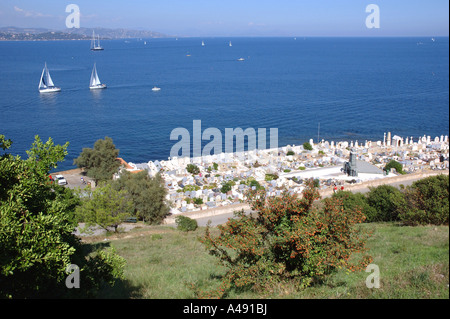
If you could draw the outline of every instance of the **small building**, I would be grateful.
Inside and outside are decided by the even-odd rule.
[[[379,175],[377,174],[383,175],[383,170],[372,164],[365,161],[359,160],[358,161],[357,156],[354,152],[350,153],[350,159],[349,161],[344,163],[343,172],[349,176],[356,177],[360,174],[374,174]]]

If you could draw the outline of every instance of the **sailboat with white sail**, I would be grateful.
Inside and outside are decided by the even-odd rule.
[[[104,89],[107,88],[106,84],[102,84],[98,76],[97,69],[96,70],[96,65],[94,62],[94,66],[91,74],[90,83],[90,90],[100,89]]]
[[[39,92],[42,93],[47,93],[60,92],[61,88],[55,86],[50,75],[49,71],[47,67],[47,66],[46,62],[45,65],[41,75],[39,86]]]
[[[100,45],[100,39],[99,35],[97,41],[95,37],[95,33],[93,30],[93,36],[91,42],[91,50],[94,51],[101,51],[105,49]]]

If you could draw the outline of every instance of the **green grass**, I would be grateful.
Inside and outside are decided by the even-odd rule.
[[[280,287],[261,293],[249,291],[239,292],[231,292],[228,297],[233,299],[246,298],[252,299],[263,298],[319,298],[398,299],[449,298],[449,226],[403,227],[393,223],[375,223],[360,225],[373,233],[368,242],[369,253],[374,257],[373,263],[379,266],[381,287],[370,289],[366,287],[365,281],[369,273],[364,272],[354,273],[341,270],[326,278],[323,282],[299,291],[292,287]],[[203,235],[205,230],[203,226],[194,232],[184,233],[169,227],[159,226],[144,230],[137,230],[129,235],[133,238],[123,238],[109,241],[110,245],[116,248],[118,253],[126,259],[125,279],[112,288],[104,289],[101,293],[100,298],[140,298],[163,299],[181,299],[196,298],[191,284],[195,283],[198,287],[206,289],[217,286],[226,269],[217,264],[217,260],[208,253],[196,237]]]

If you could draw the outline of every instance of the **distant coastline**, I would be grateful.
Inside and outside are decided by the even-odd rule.
[[[61,30],[55,30],[38,28],[0,27],[0,41],[53,41],[76,40],[91,40],[93,30],[102,40],[143,38],[168,38],[173,36],[151,31],[124,29],[90,28],[68,29],[63,31]]]

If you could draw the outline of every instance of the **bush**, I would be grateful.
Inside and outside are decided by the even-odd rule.
[[[231,191],[232,187],[232,184],[229,182],[225,183],[224,183],[221,188],[221,192],[224,194],[229,193],[227,192]]]
[[[188,164],[186,168],[189,173],[193,175],[196,175],[200,173],[200,169],[196,165],[192,164]]]
[[[367,195],[367,202],[373,208],[367,212],[367,222],[380,222],[399,221],[397,208],[395,202],[399,201],[403,195],[398,189],[392,186],[388,185],[382,185],[375,188],[371,187],[369,192]]]
[[[258,291],[271,289],[276,286],[290,285],[294,284],[297,288],[305,287],[329,274],[339,268],[345,268],[351,271],[365,268],[372,260],[370,256],[362,256],[349,262],[353,253],[365,251],[366,235],[362,233],[354,226],[366,219],[359,210],[352,211],[343,209],[342,202],[334,198],[326,199],[321,210],[313,208],[313,202],[321,197],[313,184],[313,180],[308,180],[302,199],[285,191],[281,197],[266,197],[265,191],[250,192],[248,196],[251,207],[257,214],[246,215],[244,211],[236,212],[235,218],[231,219],[224,225],[218,226],[220,233],[219,237],[212,237],[209,226],[201,240],[212,255],[217,257],[228,270],[223,277],[222,285],[213,291],[197,291],[198,297],[222,297],[231,289],[250,289]]]
[[[194,231],[198,228],[198,224],[196,220],[190,218],[182,215],[180,215],[175,218],[177,229],[185,232]]]
[[[276,174],[265,174],[265,181],[269,181],[276,180],[280,177]]]
[[[396,207],[399,218],[401,220],[408,225],[423,225],[428,224],[439,225],[448,224],[449,220],[449,175],[440,175],[427,178],[414,182],[412,186],[406,188],[404,192],[404,196],[396,198],[394,202]]]
[[[352,211],[357,209],[361,210],[366,217],[366,221],[370,221],[376,214],[376,209],[369,205],[368,201],[365,195],[361,193],[353,193],[349,191],[340,191],[333,194],[332,197],[341,200],[343,204],[344,209]]]
[[[308,142],[306,142],[303,144],[303,148],[306,150],[312,151],[313,149],[312,145]]]
[[[405,172],[403,172],[403,168],[402,164],[394,160],[392,160],[384,167],[384,171],[389,171],[393,168],[395,169],[397,173],[401,174],[405,174]]]
[[[289,150],[286,155],[288,156],[292,156],[295,155],[295,152],[291,150]]]

